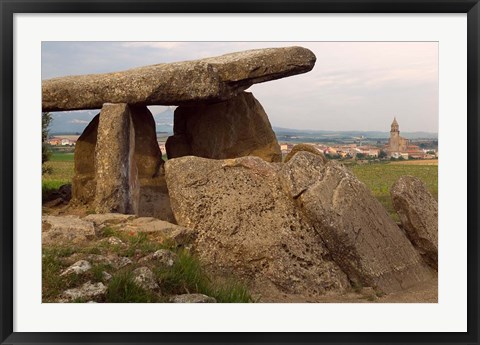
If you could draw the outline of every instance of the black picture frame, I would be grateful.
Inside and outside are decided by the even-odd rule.
[[[479,140],[480,56],[479,27],[480,7],[479,0],[298,0],[248,0],[244,1],[208,0],[195,1],[127,0],[70,1],[62,0],[0,0],[1,22],[1,73],[0,160],[0,217],[1,221],[0,240],[1,245],[0,254],[0,340],[2,344],[182,344],[242,343],[257,344],[263,343],[356,344],[418,344],[422,343],[439,344],[479,344],[479,254],[479,211]],[[467,13],[468,71],[468,131],[468,235],[468,331],[464,333],[259,333],[24,333],[13,332],[13,227],[13,182],[15,177],[13,167],[13,19],[14,13]]]

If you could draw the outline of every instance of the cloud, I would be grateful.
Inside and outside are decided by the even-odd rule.
[[[184,42],[169,42],[166,41],[162,42],[121,42],[120,45],[127,48],[135,48],[144,47],[158,49],[165,49],[169,50],[174,49],[178,49],[181,47],[186,45],[186,43]]]
[[[42,79],[68,75],[112,72],[150,64],[190,60],[219,55],[241,50],[298,45],[311,49],[318,58],[314,69],[308,73],[252,86],[248,91],[252,92],[265,108],[272,124],[281,127],[292,127],[308,129],[331,129],[386,130],[395,114],[400,121],[401,131],[438,131],[438,44],[434,42],[43,42],[42,47]],[[163,111],[166,107],[149,107],[155,115]],[[99,112],[92,111],[91,117]]]
[[[74,119],[70,121],[69,122],[69,123],[76,124],[87,124],[91,122],[89,121],[77,119]]]

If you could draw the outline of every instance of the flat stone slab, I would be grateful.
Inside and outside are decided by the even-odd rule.
[[[314,67],[316,57],[310,50],[300,47],[287,47],[243,51],[205,59],[147,66],[114,73],[61,77],[42,81],[42,111],[57,111],[87,109],[100,109],[104,103],[126,103],[130,105],[184,105],[199,102],[216,102],[226,100],[238,94],[254,84],[308,72]]]
[[[42,216],[42,244],[78,244],[93,239],[95,236],[95,230],[93,222],[81,219],[80,218],[72,215],[68,216]]]

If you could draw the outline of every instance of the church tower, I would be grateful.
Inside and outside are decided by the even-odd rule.
[[[394,117],[394,119],[391,125],[390,138],[388,144],[388,148],[387,150],[391,156],[394,153],[406,152],[408,148],[409,142],[408,140],[400,136],[399,125],[396,119],[396,117]]]
[[[400,134],[398,122],[397,121],[395,116],[394,119],[391,125],[390,137],[389,144],[389,151],[392,152],[399,152],[400,150],[399,145],[400,147]]]
[[[396,117],[394,117],[394,119],[391,125],[391,133],[397,132],[399,135],[399,127],[398,123],[396,119]]]

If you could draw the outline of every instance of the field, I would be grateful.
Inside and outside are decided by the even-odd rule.
[[[390,188],[401,176],[408,175],[414,176],[419,178],[426,184],[429,191],[438,201],[438,165],[431,164],[431,161],[422,161],[431,165],[419,165],[420,161],[408,161],[404,162],[400,162],[380,164],[376,164],[354,165],[350,167],[354,174],[369,187],[373,195],[382,203],[394,220],[399,221],[398,217],[393,207],[390,195]]]
[[[73,153],[51,153],[49,161],[45,163],[45,167],[49,171],[42,176],[42,190],[44,193],[50,190],[58,189],[63,184],[71,183],[71,180],[74,174],[74,157]]]
[[[397,181],[400,176],[407,175],[415,176],[421,179],[427,186],[429,190],[435,198],[438,198],[438,161],[433,160],[427,161],[415,161],[393,162],[377,164],[351,165],[350,168],[357,177],[368,186],[372,193],[384,206],[393,218],[398,222],[398,217],[393,208],[389,191],[391,186]],[[42,184],[42,190],[46,192],[53,189],[57,189],[63,184],[70,183],[74,173],[73,153],[52,153],[49,162],[46,163],[46,167],[50,169],[50,173],[44,174]]]

